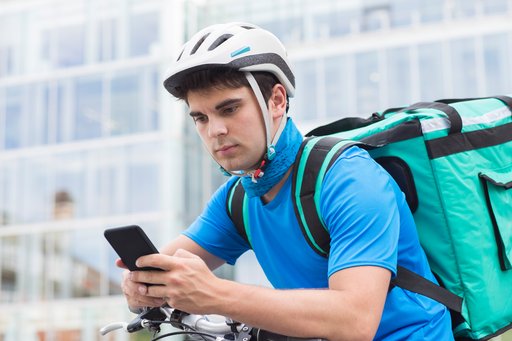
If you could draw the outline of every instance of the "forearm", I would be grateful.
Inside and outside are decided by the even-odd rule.
[[[299,337],[310,337],[323,338],[331,340],[355,340],[372,339],[376,329],[375,321],[371,321],[371,314],[365,310],[368,306],[353,301],[352,295],[340,290],[325,289],[289,290],[279,290],[245,285],[225,280],[219,288],[218,300],[214,302],[217,307],[212,307],[212,311],[225,315],[253,326],[281,334]]]

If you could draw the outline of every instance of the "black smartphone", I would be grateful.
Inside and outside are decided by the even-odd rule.
[[[146,267],[140,268],[135,265],[137,259],[142,256],[150,254],[158,253],[158,251],[141,227],[134,225],[110,228],[109,228],[104,231],[104,236],[130,271],[161,270],[160,268]]]

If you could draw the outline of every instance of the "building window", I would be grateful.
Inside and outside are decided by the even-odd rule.
[[[11,75],[14,73],[14,48],[11,46],[1,46],[1,42],[0,45],[0,78],[3,77]]]
[[[101,77],[84,77],[76,80],[74,84],[75,103],[72,117],[73,119],[73,140],[80,140],[101,137],[102,135],[103,126],[106,122],[106,118],[103,112],[103,83]]]
[[[318,101],[319,99],[316,93],[318,88],[317,74],[316,70],[317,66],[316,60],[306,60],[295,63],[294,67],[296,80],[296,92],[295,97],[291,99],[290,106],[290,112],[292,117],[297,120],[306,120],[318,117]]]
[[[503,14],[507,12],[512,10],[510,3],[510,1],[506,0],[488,0],[480,2],[483,7],[484,14],[489,15]]]
[[[16,165],[12,162],[2,162],[0,165],[0,226],[12,224],[16,222],[16,216],[15,216],[17,201],[19,201],[19,195],[17,195],[19,190],[17,180],[17,174],[18,174]]]
[[[430,0],[428,1],[422,1],[419,6],[420,8],[419,12],[421,17],[420,19],[422,23],[431,23],[438,22],[442,21],[444,13],[443,13],[445,2],[445,0]]]
[[[5,92],[5,126],[4,149],[13,149],[23,147],[26,145],[25,131],[27,127],[27,110],[26,106],[27,104],[26,99],[28,98],[26,87],[21,86],[19,87],[8,87]]]
[[[448,84],[445,84],[445,75],[443,72],[443,45],[440,43],[431,43],[429,44],[423,44],[418,46],[419,81],[420,97],[423,100],[428,101],[432,101],[446,96]]]
[[[492,95],[509,92],[512,86],[512,82],[509,77],[504,77],[504,75],[510,75],[512,72],[512,67],[511,62],[512,58],[510,44],[512,38],[510,34],[502,34],[483,36],[484,69],[486,89],[486,95]]]
[[[125,213],[124,208],[127,194],[125,168],[126,168],[125,153],[125,148],[119,147],[115,148],[110,148],[95,152],[90,154],[88,160],[88,167],[91,173],[87,176],[90,181],[88,184],[88,197],[87,215],[92,217],[97,216],[119,215]]]
[[[356,72],[357,104],[358,108],[357,112],[359,116],[365,117],[378,110],[382,106],[379,102],[379,87],[381,80],[381,76],[378,65],[378,56],[377,52],[373,51],[369,52],[358,53],[355,57]]]
[[[313,15],[313,23],[314,21],[313,29],[315,30],[313,36],[315,38],[325,38],[341,36],[351,34],[355,24],[357,24],[357,13],[355,10],[351,11],[346,11],[335,10],[337,11],[324,12]]]
[[[98,44],[97,49],[98,53],[97,60],[101,62],[109,61],[114,60],[118,57],[119,48],[118,29],[118,19],[105,19],[98,22],[98,27],[97,31],[98,33],[97,40]]]
[[[50,68],[65,68],[80,65],[84,63],[85,46],[85,31],[83,25],[75,25],[73,26],[65,26],[48,29],[42,32],[42,48],[41,53],[42,59],[47,61]]]
[[[285,16],[287,17],[273,18],[274,20],[263,22],[260,23],[260,26],[265,29],[268,30],[274,34],[285,44],[302,41],[304,38],[304,34],[303,21],[302,17],[292,16]]]
[[[160,143],[146,143],[144,144],[130,146],[127,151],[127,181],[126,185],[128,194],[127,206],[127,212],[131,213],[136,212],[144,212],[157,211],[161,209],[160,200],[161,196],[159,183],[161,182],[161,165],[160,158],[163,151]]]
[[[463,18],[474,17],[476,14],[476,1],[479,1],[477,0],[454,0],[453,3],[453,16],[456,18]]]
[[[451,59],[450,63],[451,67],[453,83],[453,96],[458,97],[474,97],[478,92],[477,66],[475,48],[475,38],[466,38],[468,39],[463,39],[452,41],[450,45],[451,51]]]
[[[409,47],[401,47],[397,48],[386,50],[387,61],[387,65],[386,69],[387,73],[387,79],[386,94],[387,106],[397,106],[404,105],[410,102],[412,97],[412,89]]]
[[[373,31],[390,28],[390,5],[385,4],[362,8],[364,9],[362,10],[361,31]]]
[[[102,253],[97,251],[102,249],[102,245],[104,245],[104,240],[100,237],[103,233],[103,229],[79,229],[71,231],[65,233],[69,235],[69,246],[67,250],[67,254],[63,254],[64,257],[68,258],[71,265],[70,269],[71,273],[62,278],[65,282],[70,281],[72,290],[71,297],[92,297],[104,294],[101,289],[101,284],[103,275],[101,271],[102,267]]]
[[[338,118],[342,116],[353,116],[354,113],[351,111],[354,101],[352,97],[353,89],[353,77],[348,62],[348,56],[335,56],[324,60],[325,74],[325,92],[324,96],[327,117]]]
[[[49,181],[48,164],[48,157],[31,157],[22,159],[16,163],[21,171],[17,186],[18,191],[9,193],[13,197],[19,194],[19,203],[16,208],[17,215],[22,223],[33,223],[48,220],[49,214],[48,204],[54,199],[50,196],[51,190],[51,182]],[[30,209],[25,208],[30,207]]]
[[[205,193],[205,188],[209,188],[208,179],[203,176],[205,170],[208,172],[210,168],[205,164],[204,160],[209,157],[205,155],[206,153],[203,147],[200,139],[191,120],[184,124],[185,132],[183,139],[184,150],[183,173],[188,175],[185,177],[184,194],[184,202],[183,206],[184,222],[188,225],[192,223],[202,211],[205,203],[204,199],[206,195],[208,196],[212,193]],[[174,144],[173,148],[180,148]]]
[[[143,111],[142,105],[141,86],[141,78],[134,72],[115,74],[110,83],[111,104],[109,126],[110,135],[122,135],[137,132],[140,128],[138,121]]]
[[[159,17],[157,12],[148,12],[146,13],[139,13],[133,14],[130,18],[129,36],[130,56],[133,57],[148,55],[152,52],[152,48],[156,47],[160,39],[159,34]]]
[[[19,55],[20,51],[20,44],[22,40],[21,34],[22,30],[21,28],[23,21],[21,15],[14,13],[4,15],[0,16],[0,35],[0,78],[6,76],[15,74],[16,68],[19,69],[20,64],[22,57]]]
[[[406,0],[392,0],[391,3],[391,15],[390,13],[391,25],[393,27],[403,27],[410,26],[417,23],[417,21],[419,18],[418,4],[414,1]]]

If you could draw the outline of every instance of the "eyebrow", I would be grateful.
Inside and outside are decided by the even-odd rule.
[[[225,107],[242,102],[242,98],[230,98],[232,99],[227,99],[221,102],[215,106],[215,110],[218,111]],[[188,114],[192,117],[202,115],[202,113],[197,111],[192,111]]]
[[[233,98],[231,99],[227,99],[221,102],[215,106],[215,110],[217,110],[217,111],[223,108],[224,107],[234,104],[237,104],[243,100],[240,98]]]

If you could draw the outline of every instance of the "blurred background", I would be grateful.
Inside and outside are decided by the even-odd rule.
[[[197,215],[212,192],[226,180],[204,152],[183,106],[164,91],[161,85],[166,69],[184,41],[201,28],[214,23],[248,20],[275,33],[286,45],[296,73],[297,93],[291,102],[290,114],[304,131],[343,116],[368,116],[375,111],[422,101],[454,97],[470,97],[512,93],[512,0],[247,0],[0,0],[0,341],[75,341],[148,339],[119,333],[106,337],[99,336],[98,329],[106,323],[131,318],[120,292],[120,271],[113,266],[116,256],[103,237],[104,228],[132,224],[141,225],[158,247],[181,232]],[[249,253],[234,267],[224,266],[217,275],[266,286],[267,282]]]

